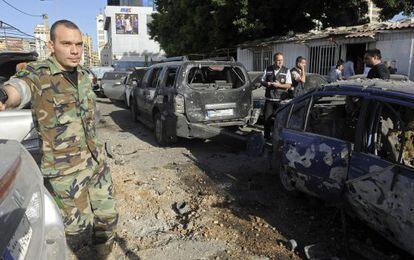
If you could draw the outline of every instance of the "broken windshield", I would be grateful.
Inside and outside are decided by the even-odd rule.
[[[238,88],[244,85],[246,81],[242,70],[238,67],[218,65],[204,66],[199,65],[199,66],[191,68],[188,74],[187,81],[190,86],[194,88],[204,88],[227,89],[233,89]]]

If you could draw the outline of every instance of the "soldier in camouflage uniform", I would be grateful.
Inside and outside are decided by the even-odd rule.
[[[107,254],[111,248],[118,217],[115,207],[115,200],[113,196],[113,185],[109,169],[106,163],[102,145],[97,138],[95,124],[96,97],[92,90],[88,72],[79,65],[81,55],[83,50],[81,33],[77,26],[70,21],[62,20],[55,23],[51,29],[51,39],[50,46],[52,53],[51,57],[43,62],[30,63],[4,84],[3,91],[9,96],[5,104],[0,103],[0,111],[8,107],[22,107],[30,101],[32,102],[32,110],[42,144],[43,156],[41,162],[41,170],[45,178],[45,184],[54,196],[62,213],[69,245],[74,246],[73,250],[77,250],[79,246],[70,242],[84,234],[87,238],[88,230],[93,229],[93,240],[99,253]]]

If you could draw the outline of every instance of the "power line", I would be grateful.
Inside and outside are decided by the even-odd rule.
[[[26,15],[33,17],[43,17],[43,15],[35,15],[27,13],[17,8],[5,0],[0,0],[2,1],[14,9]]]

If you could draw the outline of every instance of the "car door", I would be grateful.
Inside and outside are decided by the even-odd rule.
[[[309,194],[323,199],[329,201],[338,201],[341,196],[348,171],[349,159],[353,138],[355,133],[355,129],[349,129],[346,135],[344,129],[348,129],[352,124],[346,117],[346,96],[334,96],[315,95],[310,98],[307,98],[293,104],[286,128],[281,131],[282,155],[281,164],[294,174],[294,182],[295,188]]]
[[[145,88],[144,90],[143,101],[143,112],[145,116],[147,119],[152,120],[153,114],[152,116],[153,105],[157,96],[158,87],[159,87],[161,79],[163,68],[161,67],[158,67],[154,68],[150,76],[148,83]]]
[[[409,107],[390,102],[372,101],[366,104],[367,117],[362,124],[363,129],[360,148],[353,153],[350,164],[347,199],[359,217],[365,220],[375,229],[396,244],[414,254],[414,161],[413,157],[414,127],[414,107]]]
[[[136,87],[134,92],[136,104],[138,112],[138,114],[140,114],[142,115],[144,111],[144,106],[146,94],[146,89],[148,88],[147,84],[148,86],[151,77],[153,73],[153,68],[150,68],[145,74],[140,85],[139,83],[137,87]]]

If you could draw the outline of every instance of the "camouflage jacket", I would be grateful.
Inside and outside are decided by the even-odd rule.
[[[96,135],[95,123],[96,97],[92,90],[88,72],[79,65],[77,69],[78,75],[78,85],[73,84],[62,74],[62,70],[57,66],[57,61],[52,57],[43,62],[36,62],[28,64],[25,70],[18,72],[14,77],[25,81],[30,90],[32,106],[32,111],[35,119],[35,123],[41,139],[43,156],[41,162],[41,170],[45,176],[56,176],[67,175],[86,168],[92,166],[93,160],[99,163],[103,162],[104,158],[102,146],[99,142]]]

